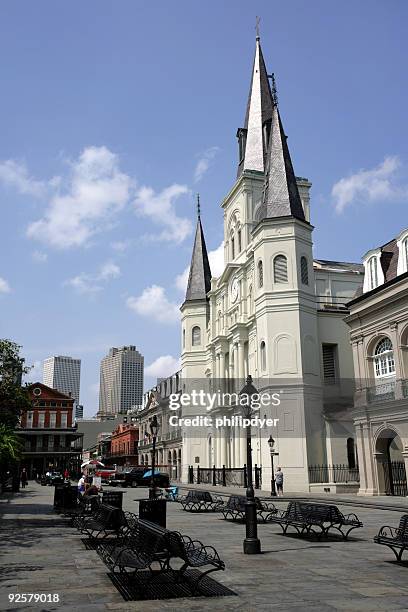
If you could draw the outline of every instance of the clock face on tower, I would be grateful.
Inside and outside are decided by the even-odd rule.
[[[232,303],[235,303],[238,298],[239,294],[239,282],[237,278],[235,278],[232,283],[231,288],[231,299]]]

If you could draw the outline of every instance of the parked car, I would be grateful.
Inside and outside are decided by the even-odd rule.
[[[52,472],[42,476],[40,481],[41,485],[45,486],[47,485],[52,486],[58,484],[62,484],[64,483],[64,479],[63,475],[59,472]]]
[[[114,478],[115,478],[116,472],[116,468],[114,467],[106,466],[95,471],[95,476],[100,477],[102,483],[107,483]]]
[[[142,486],[149,487],[151,482],[150,477],[144,478],[144,474],[150,470],[149,468],[137,467],[127,468],[121,472],[116,474],[115,477],[108,481],[108,484],[112,486],[133,487]],[[168,474],[160,472],[155,474],[155,484],[160,487],[165,488],[169,486],[170,482]]]

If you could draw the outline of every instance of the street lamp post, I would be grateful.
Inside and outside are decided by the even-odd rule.
[[[252,477],[252,458],[251,435],[251,426],[246,427],[247,467],[247,484],[245,509],[246,527],[246,536],[243,543],[244,554],[257,554],[261,553],[261,545],[257,535],[257,512]],[[258,392],[252,383],[252,378],[249,374],[246,380],[246,384],[240,392],[240,396],[247,399],[245,404],[241,402],[242,409],[244,418],[251,418],[252,414],[252,396]]]
[[[152,436],[152,470],[151,481],[149,491],[149,499],[155,499],[156,496],[155,491],[155,485],[154,481],[155,471],[155,459],[156,441],[158,429],[158,424],[157,415],[154,415],[150,423],[150,428]]]
[[[275,450],[274,446],[275,442],[271,435],[270,436],[268,440],[268,444],[270,449],[271,467],[271,496],[276,496],[276,489],[274,475],[274,456],[278,454]]]

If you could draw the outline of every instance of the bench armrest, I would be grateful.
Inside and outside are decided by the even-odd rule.
[[[262,502],[263,509],[271,512],[276,510],[277,512],[276,506],[271,502]]]
[[[377,536],[378,537],[383,537],[395,539],[399,539],[398,538],[397,528],[395,527],[385,525],[381,527]]]
[[[352,513],[349,514],[344,516],[345,520],[348,521],[354,521],[360,523],[360,521],[357,516],[356,514]]]
[[[201,551],[199,552],[204,552],[207,557],[208,557],[210,561],[215,562],[223,566],[225,566],[223,562],[220,558],[218,553],[214,547],[212,546],[202,546],[197,549]]]

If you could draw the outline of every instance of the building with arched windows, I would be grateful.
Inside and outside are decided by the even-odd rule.
[[[239,156],[236,181],[221,204],[224,221],[224,270],[218,278],[212,278],[200,213],[198,217],[186,297],[181,307],[182,383],[184,392],[202,388],[209,392],[224,391],[237,392],[243,387],[246,376],[251,374],[259,391],[284,389],[279,409],[268,405],[259,416],[278,419],[278,426],[272,430],[253,427],[253,464],[262,465],[265,482],[270,479],[269,436],[273,435],[285,475],[286,490],[308,491],[324,484],[311,478],[311,467],[343,464],[355,468],[354,431],[351,415],[353,367],[348,327],[343,318],[348,312],[346,305],[362,285],[364,269],[361,264],[314,259],[310,207],[310,181],[295,175],[276,97],[275,84],[271,87],[258,36],[243,127],[237,131]],[[183,429],[182,450],[182,476],[186,481],[188,466],[242,467],[246,460],[243,428],[227,426]],[[232,416],[238,413],[238,406],[217,404],[211,410],[211,417]],[[208,405],[179,410],[179,416],[208,415]],[[373,283],[382,276],[373,269]]]
[[[364,257],[365,279],[362,291],[348,306],[350,313],[346,320],[350,328],[356,384],[355,405],[353,414],[357,437],[357,446],[360,474],[360,494],[373,495],[382,494],[407,495],[408,451],[408,240],[408,228],[396,238],[381,247],[369,251]]]

